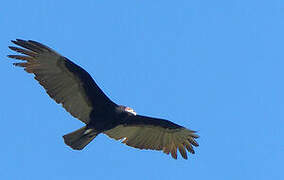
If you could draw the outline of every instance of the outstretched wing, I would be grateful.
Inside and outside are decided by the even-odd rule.
[[[91,119],[90,114],[95,115],[102,112],[108,108],[116,106],[102,91],[97,85],[90,75],[83,69],[66,58],[62,56],[50,48],[40,43],[30,40],[27,41],[18,39],[15,41],[11,41],[15,44],[23,48],[9,46],[10,49],[22,54],[24,55],[8,55],[8,57],[25,61],[13,65],[23,67],[27,73],[32,73],[36,76],[34,78],[44,87],[49,96],[62,105],[70,114],[87,124]]]
[[[187,149],[190,153],[195,154],[194,150],[192,146],[198,146],[198,144],[194,139],[200,137],[194,133],[195,131],[190,130],[171,122],[167,120],[160,119],[137,115],[137,116],[133,115],[128,118],[124,123],[104,132],[108,136],[117,140],[123,140],[122,142],[129,146],[141,149],[162,150],[167,154],[171,153],[171,156],[177,160],[177,148],[184,159],[187,159],[187,153],[185,149]]]

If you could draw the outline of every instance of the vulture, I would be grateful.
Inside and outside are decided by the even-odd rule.
[[[9,58],[20,60],[20,62],[12,63],[16,66],[23,67],[26,72],[34,74],[34,78],[43,86],[49,96],[64,107],[66,111],[76,118],[86,124],[81,128],[63,136],[64,142],[74,150],[81,150],[93,140],[98,134],[102,133],[131,147],[142,149],[159,150],[171,155],[174,159],[177,159],[177,149],[183,158],[187,159],[187,152],[194,154],[193,146],[199,146],[195,139],[199,137],[195,131],[191,130],[167,120],[139,115],[131,108],[126,106],[116,104],[106,96],[93,79],[85,70],[68,59],[47,46],[32,40],[25,40],[18,39],[10,41],[18,46],[9,46],[10,49],[22,55],[8,55]]]

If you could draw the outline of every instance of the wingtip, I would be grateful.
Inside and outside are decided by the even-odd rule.
[[[186,153],[184,154],[180,153],[183,158],[183,159],[187,160],[188,158],[187,154]]]
[[[177,152],[173,152],[172,150],[171,154],[172,158],[177,160]]]
[[[196,134],[195,133],[193,137],[196,138],[200,138],[200,136]]]
[[[9,49],[14,50],[17,48],[13,46],[8,46]]]
[[[19,66],[23,63],[13,63],[14,66]]]
[[[26,40],[20,39],[16,38],[18,39],[12,40],[11,41],[11,42],[17,45],[20,45],[17,43],[22,43],[26,42]]]
[[[16,41],[20,41],[24,42],[26,40],[20,39],[17,38]]]
[[[191,132],[191,136],[194,138],[199,138],[200,136],[196,134],[200,131],[196,131],[190,130]]]

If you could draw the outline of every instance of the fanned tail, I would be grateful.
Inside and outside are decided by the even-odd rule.
[[[65,144],[66,144],[72,148],[73,149],[77,150],[81,150],[93,140],[98,134],[94,129],[89,128],[86,126],[83,127],[75,131],[70,133],[63,136]]]

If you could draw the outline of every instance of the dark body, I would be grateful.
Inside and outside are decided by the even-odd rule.
[[[48,95],[58,103],[62,105],[71,115],[85,123],[85,126],[73,132],[63,136],[65,143],[72,148],[77,150],[81,150],[95,138],[98,134],[103,133],[116,140],[120,140],[127,145],[141,149],[161,150],[168,155],[170,152],[173,158],[177,159],[177,149],[179,150],[183,158],[187,159],[187,155],[186,150],[194,155],[193,146],[199,146],[195,139],[199,137],[195,132],[168,120],[138,115],[129,107],[118,105],[109,99],[98,86],[90,75],[82,68],[63,56],[62,56],[50,48],[38,42],[30,40],[28,41],[18,39],[11,42],[23,48],[8,46],[12,50],[20,53],[24,55],[8,55],[8,57],[24,61],[19,63],[14,63],[15,66],[24,67],[26,72],[35,74],[35,78],[45,89]]]

